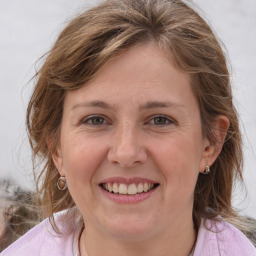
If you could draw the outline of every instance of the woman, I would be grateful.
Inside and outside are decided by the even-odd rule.
[[[242,178],[242,163],[241,140],[237,116],[233,103],[228,70],[223,52],[211,29],[200,16],[181,0],[109,0],[73,19],[60,35],[37,75],[37,82],[27,110],[27,126],[35,161],[38,160],[38,184],[41,206],[47,219],[30,231],[5,251],[2,255],[39,255],[160,255],[186,256],[191,255],[249,255],[256,255],[255,248],[242,232],[230,223],[242,228],[245,233],[251,229],[244,227],[231,206],[232,187],[235,178]]]

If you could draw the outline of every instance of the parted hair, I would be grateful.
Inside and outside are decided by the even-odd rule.
[[[67,91],[79,89],[94,77],[113,57],[125,50],[138,44],[153,42],[166,51],[170,56],[175,66],[179,69],[190,75],[192,88],[199,105],[200,111],[203,136],[207,137],[212,144],[218,143],[213,123],[218,115],[224,115],[229,119],[230,125],[221,151],[218,157],[211,167],[211,173],[207,175],[199,175],[195,189],[194,198],[193,217],[195,228],[199,229],[201,218],[215,219],[218,215],[228,220],[236,219],[237,213],[231,206],[232,191],[235,179],[242,179],[242,144],[237,113],[233,104],[229,70],[223,48],[210,27],[191,5],[180,0],[108,0],[74,17],[60,34],[52,48],[46,55],[43,64],[35,76],[35,86],[27,110],[27,129],[30,142],[33,152],[34,167],[40,203],[43,207],[46,216],[52,217],[54,213],[64,209],[71,209],[75,204],[68,190],[64,191],[59,191],[56,185],[59,175],[51,156],[56,150],[59,144],[64,99]]]

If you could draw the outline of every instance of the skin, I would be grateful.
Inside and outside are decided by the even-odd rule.
[[[111,255],[160,255],[187,256],[192,248],[196,237],[192,221],[193,193],[199,172],[203,172],[206,165],[211,165],[219,154],[221,146],[211,145],[207,139],[202,136],[199,107],[191,89],[189,76],[175,68],[164,52],[153,43],[133,47],[118,55],[101,70],[93,80],[78,90],[68,92],[65,99],[59,150],[52,156],[61,176],[66,176],[69,190],[76,204],[82,213],[86,227],[80,238],[80,247],[81,255]],[[102,191],[99,184],[102,180],[116,176],[127,178],[139,177],[150,179],[160,184],[147,200],[132,204],[120,204],[109,199]],[[228,120],[224,117],[218,117],[214,128],[227,128]]]

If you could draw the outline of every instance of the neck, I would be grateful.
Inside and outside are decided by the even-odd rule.
[[[193,248],[195,242],[196,236],[194,229],[193,220],[189,223],[184,223],[175,227],[172,227],[176,224],[170,225],[169,229],[164,228],[166,232],[161,232],[151,237],[149,236],[144,238],[140,240],[135,240],[125,241],[115,237],[107,235],[97,230],[92,229],[86,225],[86,230],[84,230],[81,236],[80,241],[80,248],[81,256],[95,256],[102,255],[104,251],[104,256],[120,256],[118,255],[127,256],[156,256],[154,255],[163,256],[168,256],[172,255],[179,256],[188,256]]]

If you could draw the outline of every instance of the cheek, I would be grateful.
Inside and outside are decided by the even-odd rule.
[[[75,187],[79,187],[83,186],[83,184],[87,183],[92,183],[95,172],[97,168],[101,163],[104,155],[103,151],[100,147],[96,147],[94,142],[92,146],[92,142],[90,140],[80,139],[75,139],[71,141],[73,142],[64,146],[63,162],[67,179],[70,185]]]
[[[163,198],[167,203],[171,215],[175,206],[177,212],[185,212],[192,207],[193,202],[194,198],[194,191],[198,175],[198,171],[195,162],[195,160],[190,151],[191,148],[187,145],[176,144],[165,151],[160,149],[158,153],[162,160],[158,166],[163,176],[165,181],[163,185]]]
[[[93,144],[90,140],[77,139],[73,139],[71,143],[65,145],[64,148],[65,148],[63,158],[64,159],[63,166],[65,168],[65,172],[69,190],[72,197],[79,209],[84,213],[89,214],[87,207],[89,205],[93,208],[97,207],[95,200],[93,200],[94,196],[95,182],[95,178],[97,174],[97,170],[99,166],[102,162],[104,158],[104,150],[101,146],[97,147],[94,142]]]
[[[165,178],[166,182],[167,189],[176,190],[186,193],[186,191],[193,191],[195,186],[198,175],[198,171],[200,159],[200,153],[195,151],[197,150],[192,142],[184,139],[175,139],[157,148],[156,157],[157,164],[160,171]]]

